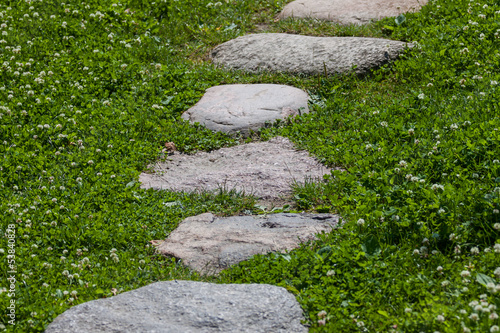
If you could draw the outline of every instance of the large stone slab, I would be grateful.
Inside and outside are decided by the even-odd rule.
[[[251,130],[255,131],[264,126],[266,122],[270,122],[308,112],[308,94],[302,90],[290,86],[270,84],[236,84],[210,87],[200,101],[190,109],[183,113],[182,118],[193,123],[197,122],[214,131],[219,131],[231,134],[239,132],[244,136],[248,136]]]
[[[191,192],[196,191],[215,191],[221,189],[243,191],[247,194],[252,194],[265,201],[275,201],[290,196],[292,192],[290,186],[295,182],[303,182],[309,179],[321,178],[325,174],[330,173],[330,169],[325,167],[305,151],[298,151],[288,139],[281,137],[276,137],[266,142],[256,142],[217,150],[209,153],[199,152],[193,155],[177,154],[170,156],[168,161],[158,163],[151,167],[154,173],[143,173],[138,177],[142,188],[167,189],[175,191]]]
[[[404,13],[418,10],[429,1],[427,0],[297,0],[286,5],[278,17],[281,19],[290,17],[301,18],[312,18],[331,21],[345,25],[350,24],[366,24],[373,20],[378,20],[386,17],[397,16]]]
[[[74,306],[56,318],[46,329],[45,333],[104,333],[119,332],[136,333],[154,332],[158,333],[227,332],[284,332],[308,332],[300,322],[303,318],[302,311],[294,296],[281,287],[257,284],[214,284],[190,281],[163,281],[105,299],[100,299]]]
[[[164,242],[159,244],[158,249],[160,253],[182,259],[184,264],[197,271],[204,274],[215,274],[228,267],[258,254],[264,254],[269,252],[290,250],[298,247],[300,243],[314,239],[318,233],[323,231],[328,232],[338,224],[339,219],[337,215],[325,214],[299,214],[285,213],[255,216],[235,216],[223,218],[217,217],[210,213],[207,213],[187,218],[181,222],[177,229],[172,232]]]
[[[354,71],[359,75],[367,74],[371,70],[396,59],[408,44],[403,42],[374,38],[346,37],[318,37],[276,33],[266,33],[262,34],[253,34],[242,36],[224,43],[214,48],[211,54],[212,61],[217,65],[236,70],[242,70],[254,73],[263,71],[282,72],[311,75],[322,74],[344,74],[351,71],[353,66],[357,66]]]

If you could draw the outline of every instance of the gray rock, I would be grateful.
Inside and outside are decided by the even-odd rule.
[[[100,299],[74,306],[56,318],[46,329],[45,333],[97,333],[120,332],[160,333],[223,332],[284,332],[308,332],[300,322],[304,319],[300,306],[294,297],[283,288],[269,285],[253,284],[217,284],[189,281],[163,281],[105,299]]]
[[[210,87],[200,101],[190,109],[183,113],[182,118],[193,123],[197,122],[214,131],[219,131],[231,134],[239,131],[245,136],[249,135],[250,130],[257,130],[264,126],[266,122],[270,122],[308,112],[308,97],[307,93],[297,88],[282,85],[268,84],[236,84]]]
[[[288,139],[281,137],[276,137],[266,142],[256,142],[217,150],[209,153],[199,152],[193,155],[181,154],[176,154],[169,156],[169,160],[150,166],[154,173],[143,173],[138,177],[142,188],[166,189],[176,191],[192,192],[199,191],[216,191],[220,189],[244,191],[247,195],[251,194],[266,201],[278,201],[292,194],[290,186],[295,182],[300,183],[310,179],[317,179],[330,172],[330,169],[322,165],[305,151],[297,151]]]
[[[397,16],[403,13],[419,10],[429,0],[297,0],[286,5],[278,17],[281,19],[290,17],[299,18],[312,18],[331,21],[342,24],[364,24],[368,23],[372,20],[378,20],[385,17]]]
[[[216,274],[228,267],[249,258],[254,255],[278,251],[290,250],[298,247],[301,242],[315,239],[317,234],[323,231],[328,232],[338,224],[339,219],[338,215],[324,214],[299,214],[285,213],[255,216],[235,216],[223,218],[217,217],[210,213],[200,215],[187,218],[181,222],[177,229],[172,232],[164,242],[159,244],[157,249],[162,254],[182,259],[183,263],[192,269],[204,274]]]
[[[266,33],[264,34],[253,34],[242,36],[219,45],[211,53],[212,61],[216,64],[230,69],[247,71],[254,73],[264,71],[298,73],[309,75],[324,74],[326,69],[327,74],[344,74],[352,70],[353,66],[357,66],[354,71],[359,75],[367,74],[371,70],[396,59],[401,52],[409,45],[403,42],[374,38],[346,37],[317,37],[276,33]]]

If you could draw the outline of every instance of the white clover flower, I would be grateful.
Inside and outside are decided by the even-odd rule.
[[[474,321],[478,321],[479,319],[479,317],[477,313],[472,313],[469,317],[470,319]]]
[[[461,272],[460,275],[465,278],[468,277],[470,277],[471,273],[467,270],[465,270]]]
[[[489,316],[490,320],[495,320],[499,318],[497,314],[494,312],[492,312]]]
[[[426,94],[422,93],[418,95],[418,98],[422,100],[425,99],[425,95]]]
[[[500,253],[500,244],[496,244],[495,243],[494,248],[495,253]]]
[[[365,224],[365,220],[364,219],[360,219],[357,221],[357,225],[359,226],[363,226]]]
[[[493,325],[492,327],[491,325],[490,332],[498,332],[500,330],[499,326],[495,325]]]
[[[476,255],[474,254],[479,254],[480,252],[478,247],[472,247],[470,251],[471,251],[471,254]]]
[[[436,318],[437,321],[439,322],[443,322],[445,321],[445,317],[441,315],[438,315]]]
[[[412,309],[410,308],[405,308],[404,312],[407,313],[411,313],[412,311]]]
[[[389,124],[385,121],[384,121],[379,124],[383,127],[387,127],[388,125]]]

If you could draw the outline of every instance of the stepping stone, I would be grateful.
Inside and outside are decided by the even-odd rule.
[[[302,325],[303,316],[301,308],[294,296],[281,287],[262,284],[215,284],[191,281],[165,281],[155,283],[108,298],[91,301],[72,307],[56,318],[46,329],[45,333],[95,333],[128,332],[184,333],[203,332],[266,332],[298,333],[307,332],[307,328]]]
[[[359,75],[368,74],[371,69],[375,69],[388,62],[395,60],[404,49],[409,45],[404,42],[374,38],[346,37],[317,37],[277,33],[266,33],[262,34],[253,34],[242,36],[219,45],[211,53],[212,61],[217,65],[231,69],[257,73],[263,71],[295,73],[302,73],[307,75],[326,74],[344,74],[350,72],[353,66],[357,66],[354,71]]]
[[[289,186],[295,182],[303,182],[308,179],[319,179],[331,171],[322,165],[305,151],[297,151],[288,139],[281,137],[276,137],[266,142],[256,142],[217,150],[209,153],[199,152],[193,155],[181,154],[175,154],[169,157],[169,161],[150,166],[154,173],[143,173],[138,177],[142,188],[166,189],[176,191],[192,192],[197,191],[216,191],[222,188],[229,190],[243,191],[247,194],[252,194],[265,201],[275,201],[293,194]]]
[[[315,239],[317,234],[323,231],[330,232],[338,223],[340,218],[336,215],[326,214],[295,214],[287,213],[253,216],[235,216],[223,218],[217,217],[210,213],[200,215],[187,218],[179,224],[178,228],[171,233],[166,240],[157,247],[158,251],[162,254],[182,259],[183,263],[192,269],[204,274],[217,274],[222,270],[247,259],[257,254],[265,254],[270,252],[291,250],[298,247],[300,243]]]
[[[182,118],[192,123],[197,122],[214,131],[219,131],[231,134],[241,132],[244,136],[248,136],[251,130],[255,131],[263,127],[266,122],[271,122],[300,114],[309,112],[307,103],[308,99],[307,93],[297,88],[283,85],[265,84],[236,84],[210,87],[200,101],[190,109],[183,113]]]
[[[419,10],[429,0],[297,0],[286,5],[278,17],[281,19],[292,17],[297,18],[313,18],[322,20],[333,21],[337,23],[346,25],[351,24],[355,24],[359,25],[368,23],[372,20],[378,20],[382,18],[396,16],[407,12]]]

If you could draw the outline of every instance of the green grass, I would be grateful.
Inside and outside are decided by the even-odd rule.
[[[360,27],[305,20],[274,20],[287,1],[268,0],[212,1],[92,1],[63,3],[46,0],[29,2],[9,1],[0,4],[0,210],[1,219],[0,308],[5,309],[15,300],[15,327],[4,310],[0,322],[8,332],[41,332],[57,316],[74,305],[134,289],[159,280],[186,279],[226,283],[267,283],[284,286],[298,298],[312,331],[426,332],[493,331],[498,329],[500,246],[500,158],[499,131],[500,5],[492,0],[438,0],[396,22],[393,17]],[[340,213],[345,225],[289,253],[256,256],[215,277],[199,276],[174,260],[157,256],[149,241],[164,239],[183,218],[209,211],[221,215],[263,211],[253,198],[222,189],[217,193],[177,193],[139,189],[138,174],[160,156],[164,142],[173,141],[182,152],[207,151],[251,140],[264,140],[277,135],[285,136],[329,166],[340,168],[319,183],[294,184],[294,205],[285,209]],[[413,49],[394,62],[365,77],[306,76],[269,73],[254,75],[217,69],[206,58],[213,46],[238,36],[255,31],[296,33],[319,36],[354,36],[379,37],[415,42]],[[312,113],[265,128],[248,139],[233,138],[182,122],[179,115],[199,100],[207,87],[232,83],[281,83],[309,91]],[[16,278],[12,291],[7,277]]]

